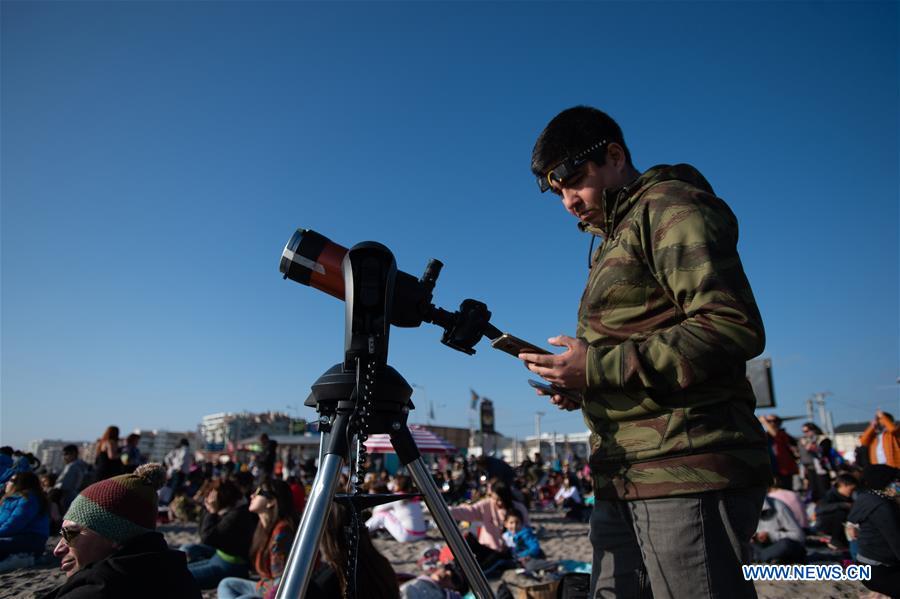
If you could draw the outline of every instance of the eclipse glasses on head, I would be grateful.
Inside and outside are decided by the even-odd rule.
[[[541,192],[546,192],[552,188],[552,183],[563,184],[565,180],[569,178],[599,151],[607,144],[607,140],[604,139],[576,155],[575,157],[566,159],[553,168],[545,175],[537,178],[537,182]]]

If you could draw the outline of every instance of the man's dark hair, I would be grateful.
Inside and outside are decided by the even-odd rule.
[[[630,152],[626,146],[621,128],[609,115],[597,109],[586,106],[575,106],[561,112],[550,121],[535,142],[532,155],[531,169],[535,176],[542,177],[553,167],[567,158],[572,158],[604,139],[610,143],[614,142],[622,146],[628,165],[632,165]],[[600,166],[604,165],[605,148],[593,159]]]
[[[78,448],[75,444],[70,444],[63,447],[62,452],[64,454],[78,454]]]
[[[0,453],[10,456],[12,456],[14,452],[12,447],[10,446],[4,446],[0,447]]]
[[[850,474],[842,473],[837,476],[835,480],[835,487],[839,484],[846,486],[859,486],[859,481],[855,477]]]
[[[187,438],[182,438],[180,441],[179,445],[182,446],[189,446],[189,442]]]

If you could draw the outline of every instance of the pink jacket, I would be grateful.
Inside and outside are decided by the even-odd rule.
[[[504,551],[505,545],[502,536],[506,511],[498,507],[492,499],[484,498],[471,505],[449,506],[450,514],[457,520],[463,520],[471,522],[478,521],[482,524],[478,537],[478,542],[496,551]],[[524,526],[530,526],[527,508],[519,502],[513,502],[514,507],[522,514]]]

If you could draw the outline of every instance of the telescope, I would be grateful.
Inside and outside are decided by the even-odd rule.
[[[420,279],[397,269],[393,278],[392,299],[388,324],[407,328],[418,327],[424,322],[436,325],[444,329],[441,342],[454,349],[471,355],[476,353],[474,347],[484,335],[493,340],[503,333],[489,323],[491,314],[485,303],[472,299],[464,299],[457,311],[451,312],[432,304],[433,291],[443,265],[439,260],[430,259]],[[346,289],[354,287],[347,284],[342,266],[347,258],[349,250],[315,231],[298,228],[284,248],[279,268],[284,278],[315,288],[346,302]]]
[[[407,468],[474,593],[480,599],[493,599],[494,595],[472,551],[462,536],[417,448],[407,424],[411,403],[412,387],[387,363],[390,326],[415,327],[427,322],[443,328],[442,344],[471,355],[481,337],[502,338],[502,332],[489,323],[491,314],[484,303],[471,299],[465,299],[454,313],[433,305],[432,294],[443,263],[430,259],[420,280],[397,269],[393,253],[379,242],[362,242],[348,249],[311,230],[297,229],[283,250],[279,268],[284,278],[318,289],[345,302],[345,348],[343,361],[331,367],[314,383],[305,405],[316,409],[319,415],[320,447],[317,473],[277,591],[276,599],[304,598],[323,534],[325,521],[335,502],[348,506],[352,519],[342,540],[348,550],[346,597],[355,598],[358,587],[356,568],[360,535],[367,534],[361,512],[372,505],[393,502],[406,496],[365,494],[361,485],[366,473],[367,455],[364,444],[369,434],[388,433],[401,464]],[[343,465],[352,465],[346,494],[336,493]]]

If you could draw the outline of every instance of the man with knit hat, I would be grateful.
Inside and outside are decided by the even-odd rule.
[[[202,594],[188,570],[184,553],[169,549],[162,535],[154,531],[158,506],[157,491],[165,482],[165,469],[159,464],[147,464],[137,468],[134,473],[113,477],[88,486],[74,500],[65,515],[61,532],[62,537],[52,553],[61,560],[61,569],[66,573],[67,581],[41,599],[146,598],[199,599]]]

